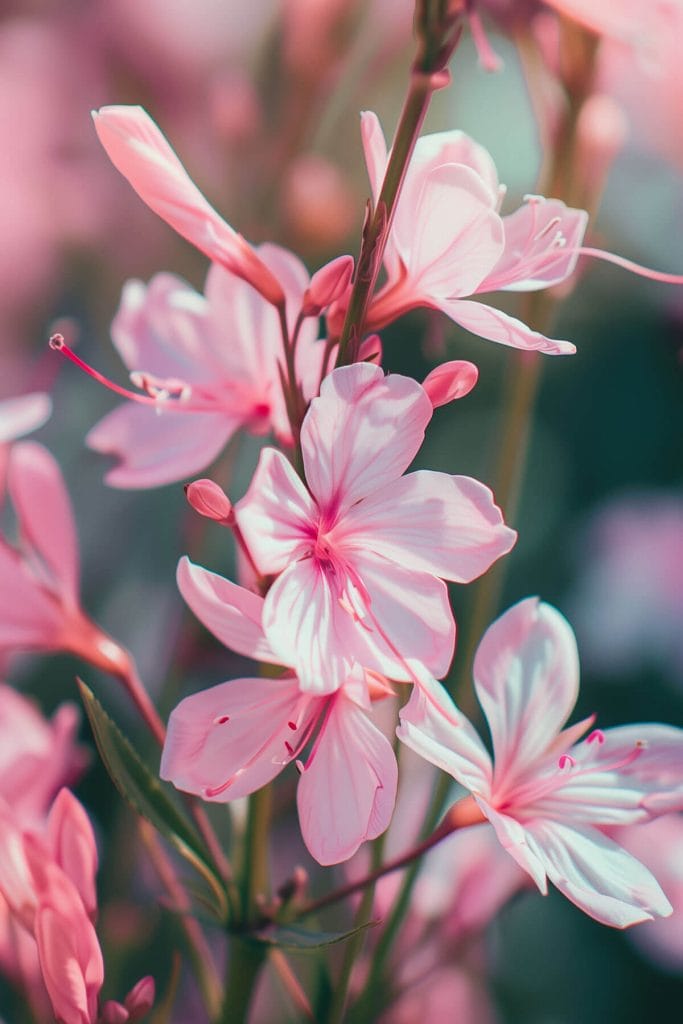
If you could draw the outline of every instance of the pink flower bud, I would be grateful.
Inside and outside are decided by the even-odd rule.
[[[97,850],[91,823],[83,807],[74,795],[67,789],[63,788],[56,798],[49,815],[47,825],[47,842],[56,862],[76,886],[88,916],[93,920],[97,912],[96,875],[98,863]]]
[[[203,516],[228,526],[233,520],[233,511],[232,504],[227,496],[220,486],[208,478],[204,478],[193,482],[186,486],[185,491],[188,501],[194,510]]]
[[[350,282],[353,271],[354,263],[353,257],[345,255],[333,260],[321,268],[312,276],[310,285],[304,296],[302,310],[303,316],[315,316],[342,297]]]
[[[423,382],[423,386],[434,408],[438,407],[465,396],[474,388],[478,378],[478,368],[473,364],[467,361],[456,360],[442,364],[429,373]]]
[[[125,1024],[131,1019],[128,1010],[121,1004],[114,1000],[107,1000],[101,1008],[99,1020],[100,1024]]]
[[[126,997],[124,1003],[129,1013],[129,1019],[131,1022],[141,1018],[153,1007],[155,996],[155,982],[152,976],[145,976],[134,986]]]

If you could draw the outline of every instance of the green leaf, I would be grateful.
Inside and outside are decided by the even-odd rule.
[[[149,769],[85,683],[77,679],[83,702],[101,758],[116,788],[133,809],[150,823],[202,876],[209,885],[217,900],[221,919],[225,919],[227,908],[225,888],[211,856],[193,825],[177,804],[174,790],[162,781]]]
[[[348,931],[340,932],[311,932],[293,925],[275,925],[269,926],[253,936],[257,941],[265,944],[302,952],[319,949],[345,941],[355,935],[371,927],[375,927],[379,922],[375,921],[369,921]]]

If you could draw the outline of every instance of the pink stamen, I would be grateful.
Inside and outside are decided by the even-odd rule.
[[[564,754],[559,758],[558,765],[562,771],[568,768],[575,767],[576,763],[575,759],[572,755],[568,754]]]
[[[612,263],[626,270],[646,278],[663,283],[674,284],[683,284],[683,275],[679,275],[656,271],[636,263],[623,257],[598,249],[583,246],[567,250],[567,254],[588,256]]]
[[[605,740],[605,735],[603,731],[599,729],[594,729],[589,735],[586,739],[586,743],[591,744],[596,742],[600,745],[604,744]]]
[[[483,69],[488,72],[496,72],[501,70],[503,66],[503,61],[495,52],[490,43],[482,22],[478,13],[475,9],[470,9],[468,15],[470,30],[480,64]]]

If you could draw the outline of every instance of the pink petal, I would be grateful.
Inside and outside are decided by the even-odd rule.
[[[589,215],[583,210],[568,208],[562,201],[533,196],[513,214],[503,218],[505,234],[505,248],[499,261],[476,291],[489,292],[503,289],[510,291],[529,291],[549,287],[565,280],[574,272],[578,258],[578,250],[583,241]]]
[[[569,624],[558,611],[534,597],[517,603],[487,629],[476,653],[473,670],[477,695],[487,718],[492,735],[495,758],[495,789],[508,788],[523,770],[546,751],[566,721],[576,702],[579,684],[578,655],[574,635]]]
[[[406,212],[406,224],[397,218],[394,226],[396,246],[417,292],[430,297],[455,297],[473,294],[497,263],[504,249],[504,234],[503,223],[494,206],[489,189],[476,173],[463,165],[447,164],[432,169],[424,181],[417,208]]]
[[[176,155],[154,122],[141,107],[110,106],[93,113],[96,131],[110,159],[148,206],[180,234],[208,256],[251,284],[270,302],[276,305],[282,301],[282,291],[277,281],[243,238],[221,218],[193,183]]]
[[[0,537],[0,650],[17,651],[34,649],[52,649],[59,645],[64,623],[64,615],[59,603],[40,585],[39,581],[25,566],[18,555],[2,542]]]
[[[377,115],[371,111],[363,111],[361,115],[361,136],[366,164],[374,202],[376,204],[380,193],[386,167],[388,155],[385,138]]]
[[[454,321],[474,334],[486,339],[511,347],[526,351],[539,351],[553,355],[573,354],[576,350],[574,345],[569,341],[551,339],[533,330],[515,318],[499,310],[479,302],[459,299],[439,299],[431,299],[429,304],[439,309]]]
[[[112,339],[123,361],[130,371],[143,371],[160,378],[176,377],[192,384],[211,381],[222,368],[222,362],[211,339],[208,302],[181,278],[168,273],[158,273],[146,285],[138,280],[128,280],[124,286],[119,306],[111,328]]]
[[[277,573],[289,566],[293,558],[302,557],[307,546],[311,546],[315,540],[318,511],[313,500],[291,465],[282,453],[271,448],[264,448],[261,453],[257,467],[246,495],[235,507],[236,520],[256,565],[263,574]]]
[[[82,805],[68,789],[63,788],[56,797],[47,820],[46,842],[54,859],[74,884],[82,900],[86,912],[93,919],[97,911],[96,875],[98,864],[97,849],[91,823]]]
[[[448,694],[445,688],[418,664],[412,662],[417,682],[409,701],[399,712],[400,723],[396,733],[399,739],[423,758],[450,774],[462,785],[476,793],[485,795],[489,793],[491,783],[492,767],[489,755],[475,730],[467,718],[457,707]]]
[[[301,438],[307,483],[329,521],[329,526],[357,501],[399,478],[407,468],[421,445],[426,427],[432,415],[432,406],[423,389],[412,379],[398,375],[385,376],[379,367],[364,363],[335,369],[323,381],[319,397],[313,400],[303,423]]]
[[[350,509],[338,531],[344,548],[370,549],[404,568],[463,583],[471,582],[487,570],[493,562],[511,549],[516,539],[516,533],[505,525],[489,488],[473,479],[429,471],[417,471],[394,481]]]
[[[422,385],[435,409],[468,395],[477,383],[479,371],[475,365],[467,361],[459,360],[453,360],[442,364],[431,371],[423,381]]]
[[[184,698],[171,714],[160,766],[160,777],[170,781],[179,789],[199,795],[205,799],[225,802],[250,794],[272,780],[293,757],[301,737],[306,735],[316,710],[316,703],[301,694],[297,679],[290,677],[278,679],[236,679]]]
[[[644,724],[609,729],[600,734],[600,741],[590,736],[581,744],[571,748],[572,765],[563,771],[557,786],[546,796],[533,802],[534,812],[542,816],[559,817],[575,822],[605,825],[626,825],[646,821],[655,816],[673,811],[683,810],[683,781],[680,774],[683,761],[683,730],[671,726]]]
[[[265,637],[261,623],[264,602],[261,597],[193,563],[185,556],[179,560],[177,571],[177,584],[183,598],[205,627],[221,642],[239,654],[261,661],[273,663],[277,660]]]
[[[673,910],[653,875],[637,860],[597,829],[569,827],[556,821],[534,821],[525,827],[529,840],[553,884],[576,905],[590,916],[604,924],[619,928],[624,928],[656,916],[667,917]]]
[[[127,402],[111,411],[91,429],[86,438],[89,447],[103,454],[116,456],[118,463],[104,475],[106,482],[113,487],[140,489],[159,486],[189,478],[206,468],[219,454],[232,435],[242,424],[241,418],[224,413],[194,413],[142,406]]]
[[[79,566],[76,532],[71,505],[58,464],[45,448],[34,442],[21,442],[12,448],[8,466],[8,486],[17,515],[22,536],[38,553],[54,576],[62,601],[73,607],[78,607],[78,588]]]
[[[52,408],[52,403],[49,395],[37,392],[0,401],[0,444],[11,441],[37,429],[45,423],[51,414]]]
[[[495,163],[486,149],[460,130],[448,130],[422,136],[418,139],[408,173],[416,179],[422,179],[431,169],[446,164],[458,164],[465,165],[475,173],[488,188],[492,201],[498,201],[500,190]]]
[[[364,841],[377,838],[389,825],[395,801],[398,773],[396,758],[390,743],[357,705],[340,693],[335,697],[316,744],[315,751],[308,762],[299,782],[297,800],[302,835],[310,853],[322,865],[331,865],[349,859]]]
[[[477,802],[493,826],[499,841],[504,848],[521,868],[528,873],[542,894],[547,894],[547,879],[544,861],[540,858],[525,829],[518,821],[506,814],[497,811],[481,797],[477,797]]]

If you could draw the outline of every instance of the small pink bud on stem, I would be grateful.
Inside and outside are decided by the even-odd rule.
[[[235,521],[232,503],[219,485],[208,478],[204,478],[185,485],[185,492],[188,502],[197,513],[207,518],[226,526],[232,527]]]

